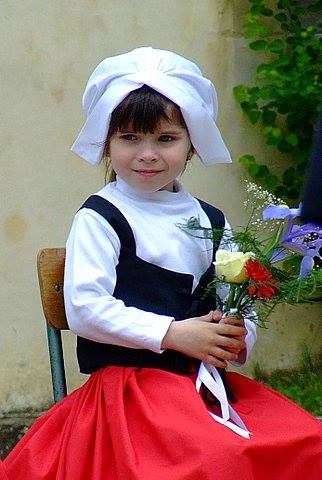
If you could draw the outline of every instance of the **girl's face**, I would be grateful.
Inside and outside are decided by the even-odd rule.
[[[139,191],[151,193],[160,190],[166,190],[173,191],[174,185],[174,181],[181,173],[184,169],[187,159],[191,157],[192,147],[188,133],[185,127],[181,125],[179,120],[173,115],[171,122],[161,119],[157,127],[153,133],[134,132],[130,127],[125,131],[118,131],[111,136],[109,143],[109,154],[112,166],[117,175],[118,175],[131,186]]]

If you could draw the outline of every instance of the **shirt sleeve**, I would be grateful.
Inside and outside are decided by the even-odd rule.
[[[120,242],[116,233],[107,221],[94,211],[87,209],[82,209],[76,215],[66,245],[66,253],[64,287],[64,297],[67,320],[71,331],[80,336],[97,342],[135,348],[142,348],[151,350],[157,353],[162,353],[161,343],[170,325],[174,318],[144,311],[135,307],[127,307],[122,300],[114,298],[113,294],[116,283],[116,271],[120,250]]]
[[[235,365],[243,365],[248,359],[251,351],[256,342],[257,337],[256,328],[256,324],[253,319],[256,318],[256,311],[251,311],[249,316],[244,316],[245,323],[245,327],[247,330],[247,334],[245,340],[246,348],[240,352],[237,361],[229,362]],[[231,235],[231,227],[227,219],[225,219],[224,234],[218,249],[223,249],[231,251],[238,251],[238,246],[234,242],[230,241]],[[224,303],[228,295],[228,287],[220,287],[217,293]]]

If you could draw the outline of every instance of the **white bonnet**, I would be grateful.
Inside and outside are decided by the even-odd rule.
[[[160,50],[149,47],[141,47],[130,52],[105,59],[94,70],[87,83],[83,97],[83,106],[86,116],[86,120],[81,131],[71,149],[75,153],[93,165],[99,164],[102,158],[112,112],[130,92],[146,85],[159,92],[179,106],[189,131],[191,141],[198,155],[205,165],[231,162],[230,155],[223,141],[215,122],[217,115],[218,107],[216,91],[211,81],[202,76],[202,72],[195,64],[181,56],[169,51]]]

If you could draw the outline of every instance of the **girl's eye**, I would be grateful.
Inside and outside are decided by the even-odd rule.
[[[162,135],[159,137],[159,141],[164,142],[170,142],[175,140],[175,137],[174,137],[170,135]]]
[[[127,141],[132,141],[137,139],[137,137],[133,134],[124,134],[120,135],[120,138]]]

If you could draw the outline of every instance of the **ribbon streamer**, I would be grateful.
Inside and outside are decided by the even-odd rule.
[[[250,433],[246,426],[235,410],[231,406],[228,401],[224,385],[217,369],[208,363],[201,363],[196,381],[196,388],[199,393],[202,383],[208,388],[208,390],[219,400],[222,417],[216,415],[208,410],[209,415],[216,421],[222,424],[244,438],[249,439],[250,437]]]

